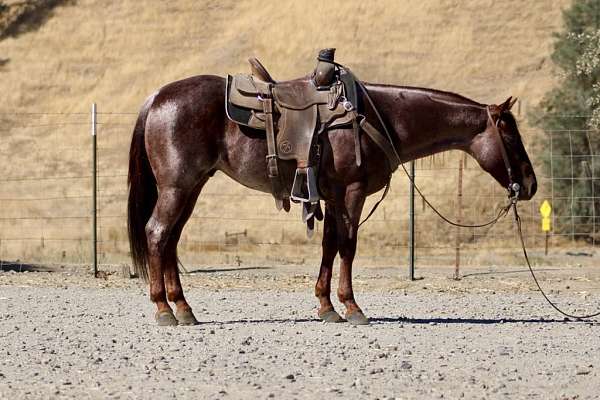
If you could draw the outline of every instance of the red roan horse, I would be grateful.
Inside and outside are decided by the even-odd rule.
[[[156,319],[159,325],[196,324],[197,320],[184,296],[178,273],[177,246],[183,228],[190,216],[203,186],[216,171],[221,171],[244,186],[267,193],[271,191],[265,160],[267,144],[263,133],[236,124],[227,119],[225,108],[225,79],[217,76],[196,76],[166,85],[148,98],[141,109],[134,131],[130,151],[128,217],[129,236],[134,267],[139,276],[150,280],[150,298],[157,305]],[[520,199],[530,199],[536,192],[536,178],[530,161],[522,143],[516,122],[510,110],[514,102],[509,99],[500,105],[483,105],[456,94],[428,89],[375,84],[364,84],[392,137],[393,145],[404,162],[452,149],[462,150],[474,157],[482,168],[490,174],[505,188],[509,182],[508,172],[502,157],[499,138],[494,129],[496,124],[506,148],[512,172],[512,181],[521,184]],[[367,135],[361,135],[362,164],[357,167],[353,130],[349,128],[326,131],[321,137],[321,161],[318,185],[326,206],[322,244],[323,253],[315,293],[320,302],[319,317],[328,322],[343,321],[332,305],[330,294],[333,263],[338,252],[341,259],[338,292],[339,301],[346,307],[346,321],[355,324],[367,324],[368,320],[356,302],[352,287],[352,265],[356,250],[358,225],[366,197],[384,188],[390,176],[387,160],[382,151]],[[380,126],[373,109],[367,105],[363,114],[372,125]],[[176,315],[172,311],[168,300],[176,305]]]

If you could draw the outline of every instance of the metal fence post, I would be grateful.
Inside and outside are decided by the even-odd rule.
[[[98,277],[97,248],[97,112],[96,103],[93,103],[91,113],[91,123],[92,145],[92,242],[93,268],[94,276]]]
[[[415,162],[411,160],[410,165],[410,183],[409,206],[409,213],[410,217],[409,222],[409,277],[410,281],[415,280],[415,275],[414,273],[415,267],[414,263],[415,259],[415,213],[414,204],[415,192],[414,188],[415,172]]]
[[[458,173],[457,208],[457,222],[458,224],[462,223],[462,192],[463,170],[463,160],[466,156],[460,156],[459,159]],[[461,243],[460,238],[460,230],[461,228],[457,226],[456,229],[455,246],[456,254],[454,276],[455,281],[460,279],[460,247]]]

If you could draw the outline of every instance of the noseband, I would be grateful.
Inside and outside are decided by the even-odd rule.
[[[489,120],[493,130],[496,134],[499,141],[502,157],[508,174],[509,184],[507,188],[509,196],[511,203],[516,203],[518,199],[519,193],[521,188],[519,183],[513,181],[512,169],[510,163],[507,152],[505,144],[501,134],[499,130],[500,117],[495,123],[492,117],[489,106],[486,108]]]

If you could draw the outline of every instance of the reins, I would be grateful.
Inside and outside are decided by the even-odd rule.
[[[579,315],[572,314],[564,311],[560,308],[550,299],[542,288],[531,265],[528,255],[523,236],[521,219],[518,213],[518,200],[520,189],[520,185],[513,181],[512,170],[504,142],[498,127],[500,118],[494,123],[489,107],[486,107],[488,118],[499,142],[502,156],[508,176],[509,184],[507,188],[508,192],[509,202],[506,206],[502,207],[496,217],[490,221],[485,223],[472,225],[462,224],[452,221],[439,212],[426,198],[416,184],[404,165],[400,163],[404,172],[417,192],[426,204],[443,220],[451,225],[458,227],[477,228],[494,225],[497,221],[506,216],[511,208],[513,209],[517,231],[520,241],[524,257],[532,277],[538,289],[548,304],[558,312],[566,317],[580,320],[589,319],[600,316],[600,311],[591,314]],[[356,80],[374,111],[396,155],[400,158],[396,150],[389,132],[386,125],[374,104],[363,83],[358,79]],[[359,227],[373,214],[379,205],[384,199],[389,191],[391,174],[381,198],[375,205],[367,216],[359,225]]]

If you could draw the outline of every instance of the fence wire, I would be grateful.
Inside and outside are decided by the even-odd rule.
[[[92,151],[89,113],[50,112],[46,113],[0,113],[2,136],[0,143],[0,260],[46,263],[90,263],[92,247]],[[319,263],[322,225],[318,222],[316,236],[308,240],[298,206],[289,213],[277,212],[271,195],[249,190],[218,173],[206,186],[182,235],[179,250],[180,258],[187,264],[228,264],[233,262],[256,263]],[[534,254],[543,254],[547,234],[541,231],[540,203],[546,199],[552,204],[552,231],[548,234],[550,250],[560,251],[577,248],[595,252],[598,240],[600,175],[598,131],[577,130],[545,131],[545,140],[528,146],[537,173],[539,190],[534,200],[520,204],[528,246]],[[98,116],[98,244],[100,264],[129,263],[129,248],[126,229],[127,173],[129,143],[137,112],[104,112],[100,109]],[[448,152],[416,161],[416,182],[431,202],[452,219],[461,215],[463,223],[475,223],[492,218],[506,201],[506,192],[471,159],[458,152]],[[518,246],[511,219],[507,218],[491,228],[457,230],[443,223],[418,197],[416,203],[416,249],[417,265],[451,265],[458,242],[462,263],[484,265],[514,262],[501,255],[514,254]],[[358,257],[362,262],[379,265],[405,266],[408,255],[408,220],[409,181],[400,170],[393,178],[390,195],[377,212],[360,231]],[[464,163],[461,210],[457,206],[459,163]],[[364,207],[367,211],[379,195],[373,195]],[[564,145],[565,140],[571,144],[567,152]]]

